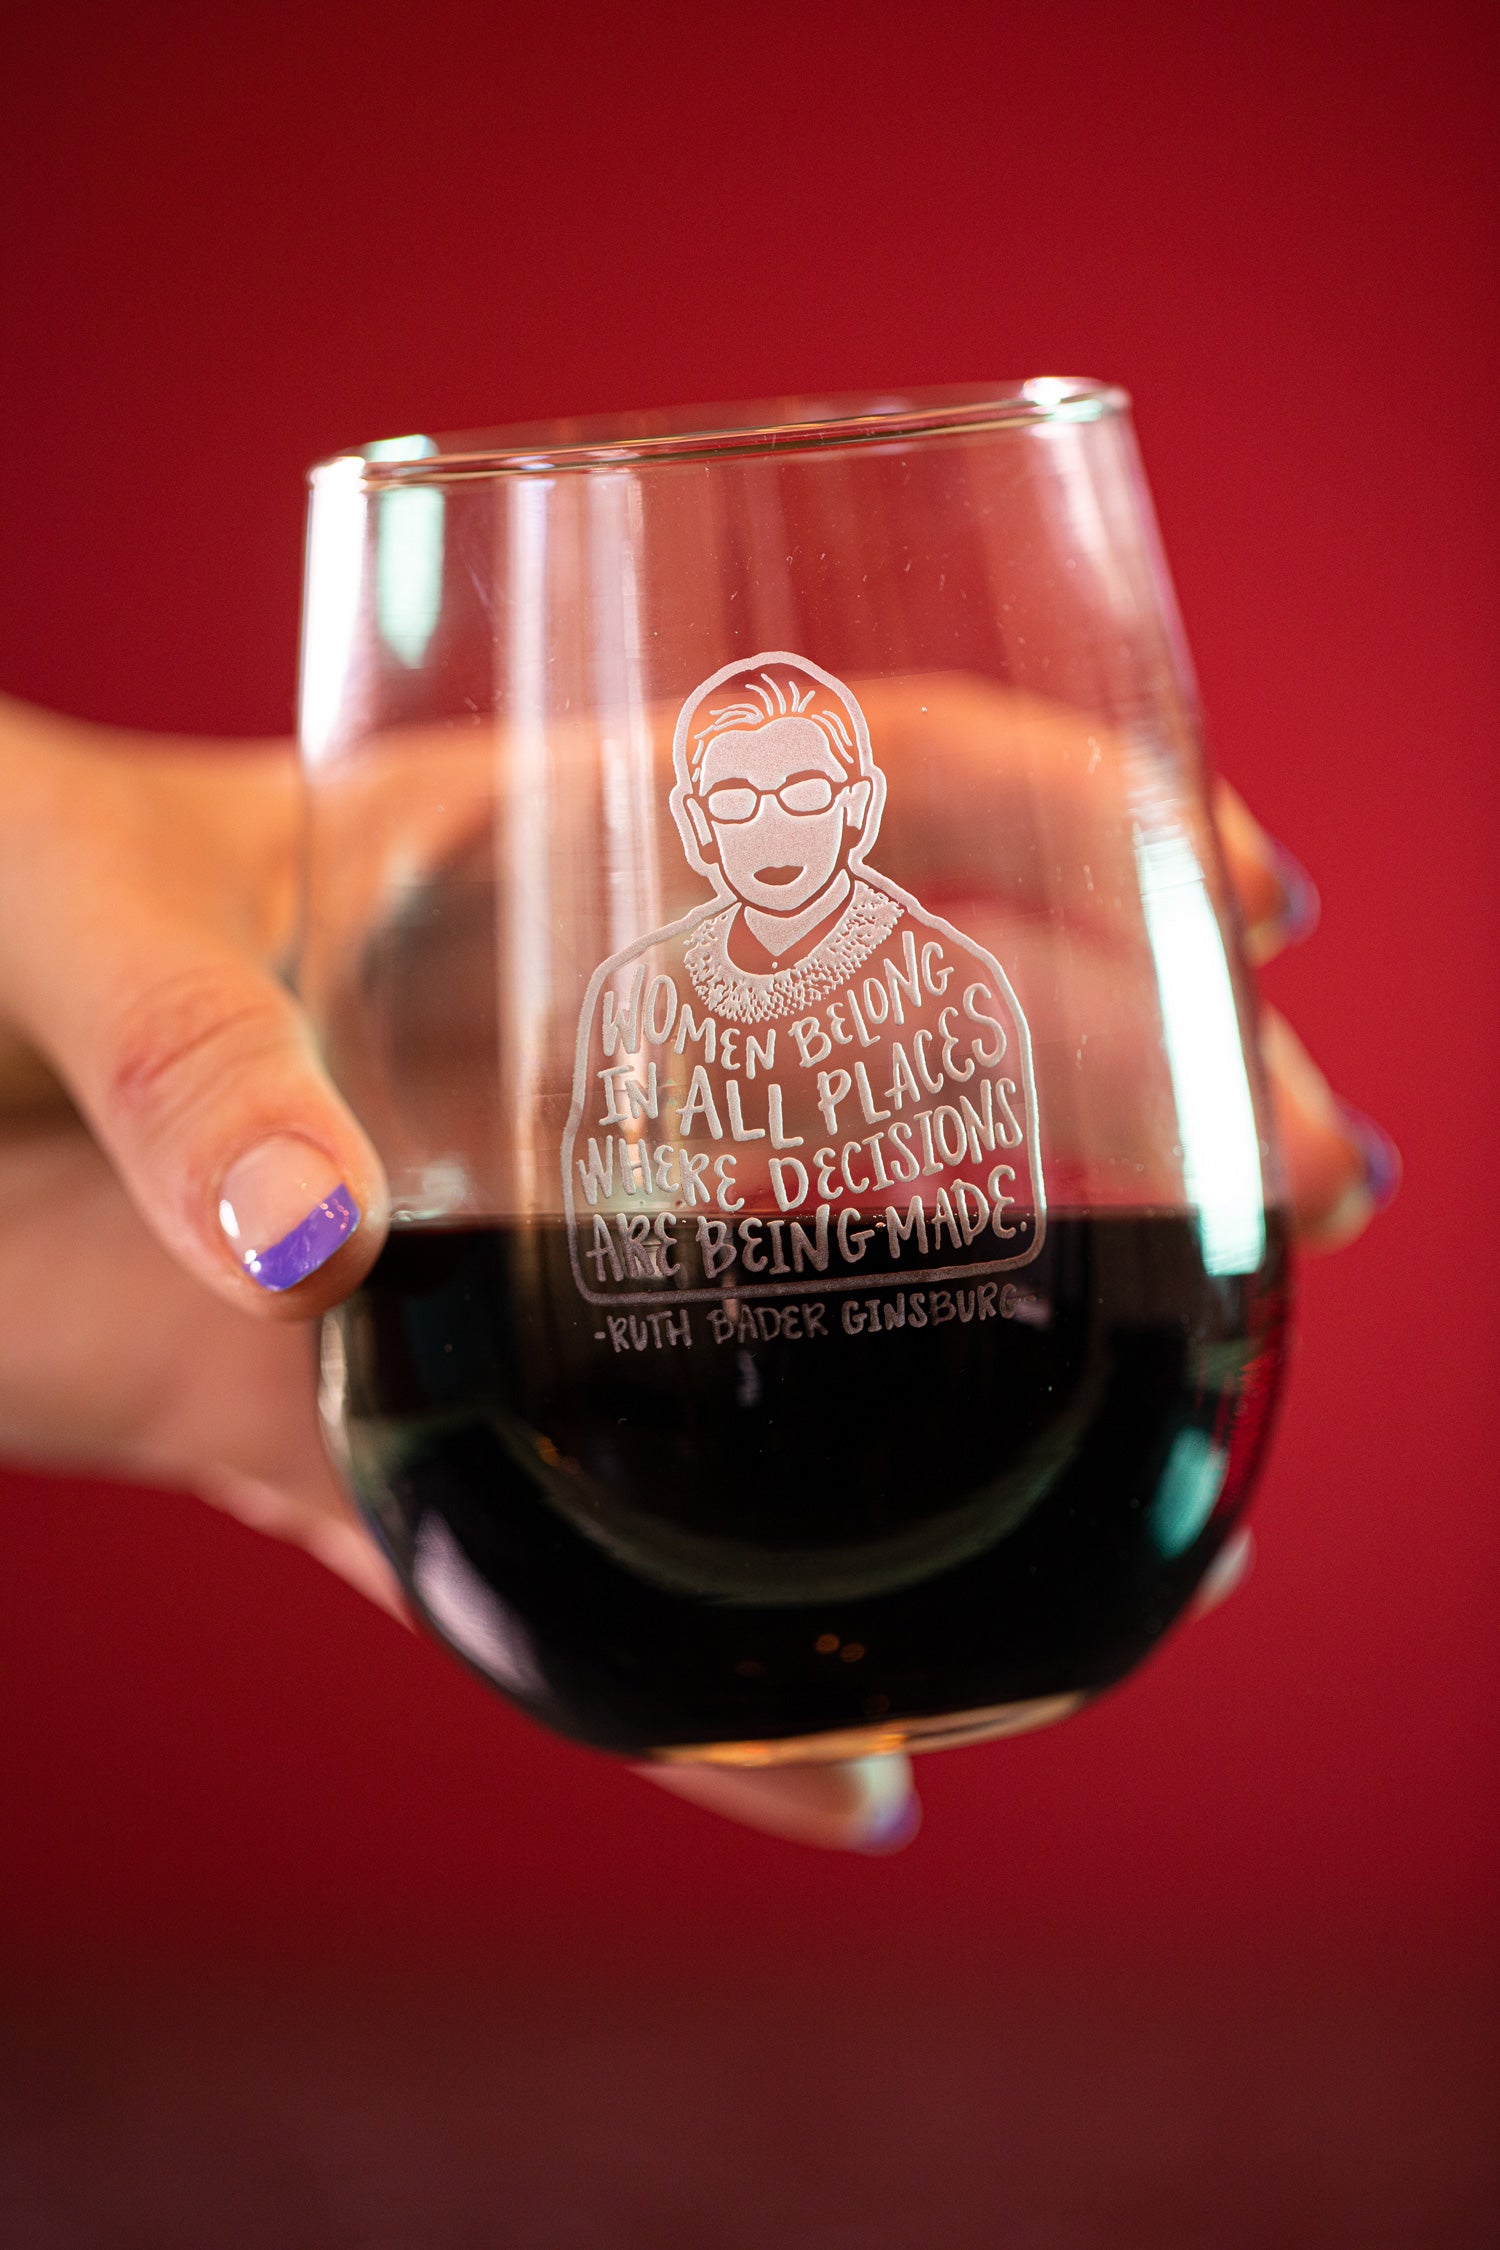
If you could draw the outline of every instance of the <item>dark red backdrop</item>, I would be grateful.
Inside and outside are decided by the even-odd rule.
[[[735,1939],[767,1953],[932,1944],[951,1959],[1098,1943],[1484,1954],[1497,1893],[1495,1357],[1496,758],[1493,56],[1480,7],[902,6],[284,8],[133,4],[11,9],[1,70],[4,465],[0,685],[102,720],[239,733],[290,721],[305,463],[344,440],[634,404],[1062,370],[1130,385],[1223,765],[1318,874],[1324,931],[1270,981],[1343,1090],[1387,1121],[1407,1155],[1405,1196],[1365,1244],[1306,1273],[1300,1360],[1258,1518],[1263,1554],[1251,1588],[1113,1700],[1060,1733],[928,1763],[926,1836],[896,1863],[842,1863],[736,1834],[531,1729],[310,1565],[179,1499],[12,1477],[3,1500],[0,1952],[15,1962],[110,1947],[450,1944],[499,1957]]]

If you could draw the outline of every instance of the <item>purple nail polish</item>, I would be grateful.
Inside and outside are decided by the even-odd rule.
[[[330,1153],[294,1133],[276,1133],[240,1156],[224,1177],[218,1205],[219,1223],[236,1264],[265,1291],[280,1292],[294,1287],[328,1260],[359,1224],[360,1210]]]
[[[251,1251],[244,1256],[244,1268],[262,1289],[279,1293],[295,1286],[326,1263],[359,1224],[360,1212],[347,1186],[342,1183],[314,1207],[302,1221],[264,1251]]]
[[[1394,1141],[1372,1118],[1352,1105],[1340,1102],[1339,1107],[1346,1128],[1361,1152],[1368,1190],[1377,1211],[1385,1209],[1393,1200],[1400,1186],[1403,1174],[1402,1159]]]
[[[1316,928],[1321,914],[1320,895],[1311,877],[1301,862],[1282,845],[1276,844],[1273,849],[1282,902],[1277,915],[1277,924],[1285,944],[1294,945],[1308,938]]]
[[[858,1782],[864,1801],[857,1839],[851,1847],[873,1857],[897,1852],[914,1837],[921,1824],[921,1805],[912,1784],[909,1763],[905,1757],[867,1755],[849,1768],[850,1778]]]
[[[866,1856],[887,1856],[899,1852],[915,1837],[922,1824],[921,1806],[913,1794],[903,1803],[883,1809],[866,1830],[856,1848]]]

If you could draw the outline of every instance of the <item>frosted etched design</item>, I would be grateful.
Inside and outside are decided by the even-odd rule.
[[[807,658],[775,650],[724,666],[687,697],[675,726],[671,807],[688,862],[713,888],[696,911],[614,954],[592,978],[580,1017],[572,1105],[562,1150],[564,1208],[576,1283],[590,1302],[639,1304],[889,1286],[961,1273],[968,1282],[1033,1260],[1044,1238],[1045,1208],[1029,1032],[1009,979],[993,956],[870,865],[887,793],[861,706],[847,686]]]

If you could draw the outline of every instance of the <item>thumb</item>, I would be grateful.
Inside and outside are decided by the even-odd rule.
[[[386,1190],[375,1152],[322,1071],[302,1013],[246,939],[254,920],[243,895],[265,870],[233,843],[235,821],[203,818],[203,760],[190,790],[175,785],[183,762],[105,754],[45,738],[0,756],[0,783],[10,804],[0,848],[0,1011],[52,1065],[112,1161],[141,1214],[184,1268],[243,1308],[309,1317],[342,1297],[373,1261],[385,1230]],[[235,790],[235,770],[226,769],[222,788]]]

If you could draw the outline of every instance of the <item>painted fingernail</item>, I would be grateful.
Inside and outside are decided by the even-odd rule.
[[[1286,848],[1257,830],[1255,834],[1255,851],[1270,882],[1255,884],[1255,918],[1248,923],[1245,933],[1246,948],[1251,961],[1259,966],[1308,938],[1319,923],[1322,900],[1308,871]]]
[[[1281,895],[1275,921],[1283,944],[1294,945],[1308,938],[1317,927],[1321,913],[1321,898],[1313,879],[1300,861],[1278,842],[1272,847],[1276,873]]]
[[[293,1287],[323,1266],[359,1224],[360,1208],[324,1152],[295,1136],[278,1134],[239,1159],[224,1180],[218,1210],[219,1221],[233,1255],[259,1287],[278,1294]]]
[[[872,1755],[855,1761],[847,1771],[859,1794],[851,1823],[851,1848],[874,1857],[897,1852],[912,1840],[921,1826],[921,1805],[913,1784],[909,1759],[903,1755]]]
[[[636,1769],[654,1784],[705,1809],[781,1837],[824,1848],[876,1856],[893,1853],[908,1843],[920,1827],[921,1815],[907,1756],[899,1752],[828,1764],[786,1764],[757,1769],[733,1769],[708,1766],[648,1766]]]
[[[1396,1144],[1380,1125],[1366,1114],[1348,1103],[1340,1102],[1338,1106],[1346,1130],[1359,1148],[1368,1192],[1377,1212],[1383,1210],[1395,1199],[1403,1177],[1403,1163]]]

